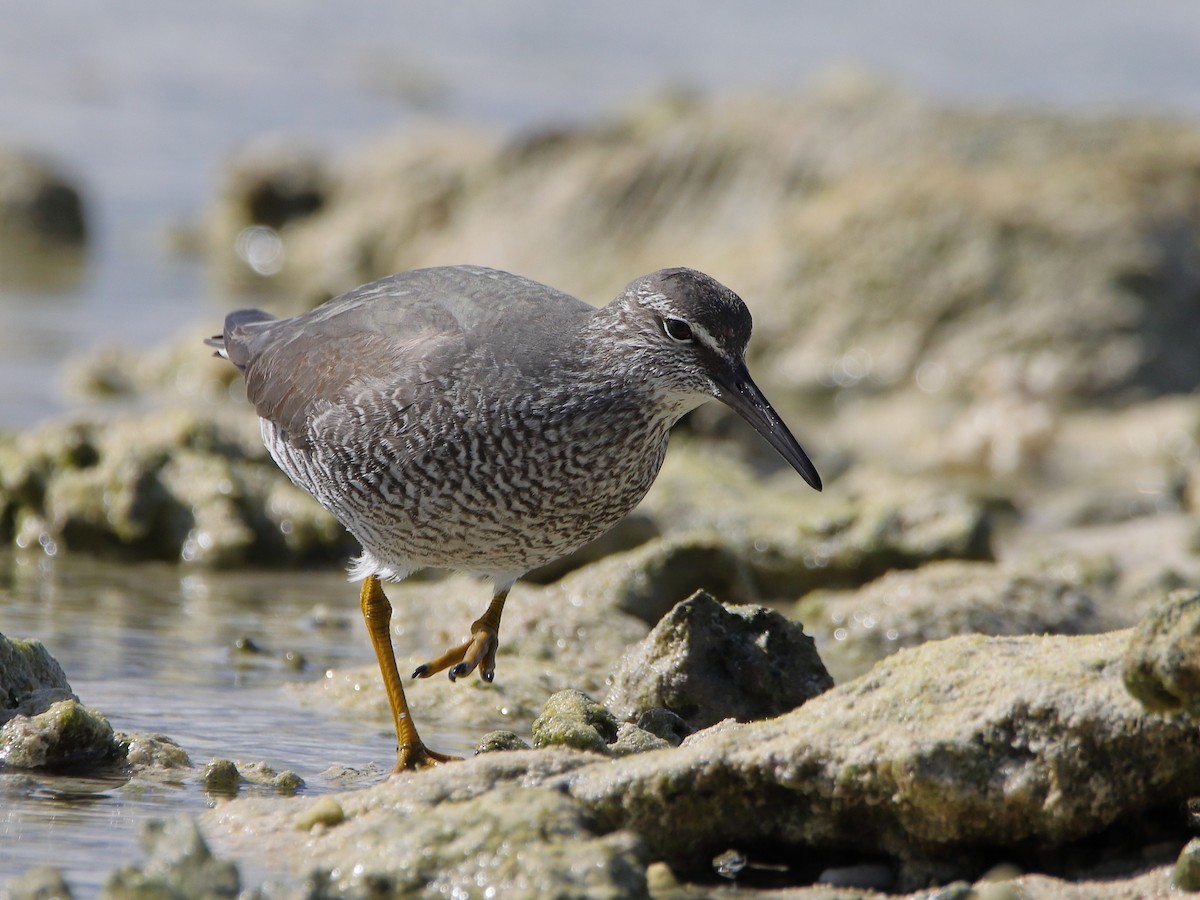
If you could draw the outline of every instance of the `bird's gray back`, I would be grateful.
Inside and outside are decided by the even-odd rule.
[[[483,355],[499,366],[511,366],[535,381],[570,352],[569,344],[595,310],[586,303],[543,284],[502,271],[469,265],[416,270],[385,278],[350,291],[309,312],[295,317],[254,322],[225,334],[226,351],[246,376],[248,397],[261,418],[268,419],[295,441],[304,441],[312,418],[367,391],[385,392],[402,403],[416,400],[431,376],[452,371]]]

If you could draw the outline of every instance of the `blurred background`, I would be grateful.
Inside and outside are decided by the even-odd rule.
[[[72,403],[61,389],[63,361],[99,343],[145,346],[201,321],[217,323],[238,290],[212,275],[194,239],[232,155],[266,136],[328,158],[347,154],[371,136],[416,134],[436,123],[455,122],[511,135],[533,128],[595,122],[667,89],[707,98],[757,93],[796,94],[839,68],[859,67],[933,100],[989,106],[1018,104],[1088,113],[1124,110],[1195,120],[1200,114],[1200,16],[1189,1],[1037,3],[1027,0],[983,6],[938,0],[914,3],[765,0],[748,4],[697,2],[561,4],[523,0],[439,4],[246,0],[199,5],[172,0],[120,0],[99,4],[9,1],[0,33],[0,205],[0,228],[28,198],[29,180],[44,177],[78,191],[80,226],[52,225],[49,244],[82,245],[82,254],[33,252],[14,240],[0,259],[0,429],[29,425]],[[70,199],[51,192],[48,208],[70,211]]]

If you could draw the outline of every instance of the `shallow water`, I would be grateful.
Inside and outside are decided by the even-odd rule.
[[[371,666],[375,661],[357,609],[357,591],[337,570],[297,573],[252,572],[196,573],[168,565],[116,565],[88,559],[4,556],[0,561],[0,633],[40,639],[62,666],[81,701],[103,712],[117,731],[162,733],[178,742],[199,768],[214,757],[263,762],[279,770],[292,769],[306,781],[305,794],[317,793],[382,778],[394,758],[394,735],[383,715],[368,722],[306,702],[287,685],[319,679],[328,667]],[[61,866],[78,897],[95,895],[111,868],[142,859],[136,836],[143,821],[184,811],[197,812],[219,801],[206,793],[198,773],[187,773],[178,785],[9,773],[0,773],[0,884],[35,865]],[[468,755],[478,735],[440,728],[428,721],[422,730],[440,750]],[[249,637],[262,651],[247,654],[236,647]],[[362,770],[349,778],[333,766]],[[400,656],[412,650],[397,643]],[[255,875],[243,865],[243,878]]]

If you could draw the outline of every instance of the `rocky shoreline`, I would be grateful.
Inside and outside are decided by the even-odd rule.
[[[1200,367],[1200,129],[1166,121],[944,108],[864,79],[848,79],[796,97],[712,102],[663,97],[606,124],[511,137],[445,132],[382,142],[354,160],[330,161],[256,152],[235,160],[199,234],[225,284],[276,292],[279,312],[302,307],[392,270],[465,260],[517,270],[601,302],[640,272],[681,262],[711,272],[746,298],[756,321],[750,366],[827,475],[827,491],[815,497],[718,409],[697,411],[676,437],[659,481],[637,514],[598,544],[515,589],[492,686],[424,682],[413,691],[414,714],[472,723],[486,751],[463,763],[315,798],[285,774],[219,764],[205,775],[234,795],[245,780],[266,786],[270,796],[233,796],[192,823],[171,821],[146,836],[148,862],[112,873],[109,896],[188,894],[201,872],[228,897],[241,888],[236,864],[268,860],[271,880],[247,887],[256,897],[383,896],[724,896],[735,888],[768,896],[1138,897],[1200,887],[1196,834],[1198,650]],[[184,567],[335,565],[353,550],[339,526],[274,470],[228,371],[198,343],[216,324],[198,323],[152,352],[106,347],[70,366],[74,389],[129,405],[114,416],[55,421],[0,439],[0,538],[20,552],[174,560]],[[180,748],[113,733],[34,644],[4,643],[0,755],[7,772],[73,764],[198,773]],[[453,638],[483,607],[479,585],[457,576],[395,587],[396,620],[427,630],[431,648]],[[383,719],[387,706],[374,673],[345,670],[314,683],[299,697]],[[35,873],[9,893],[35,896]],[[438,623],[421,620],[436,595]]]

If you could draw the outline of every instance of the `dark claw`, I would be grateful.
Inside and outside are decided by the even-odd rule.
[[[425,663],[417,667],[412,674],[412,678],[415,679],[426,677],[428,671],[428,667]]]
[[[451,681],[455,681],[459,677],[463,676],[469,673],[470,669],[465,663],[460,663],[449,669],[449,677]]]
[[[483,680],[489,683],[493,681],[494,676],[494,672],[489,670],[481,672],[481,676]]]

